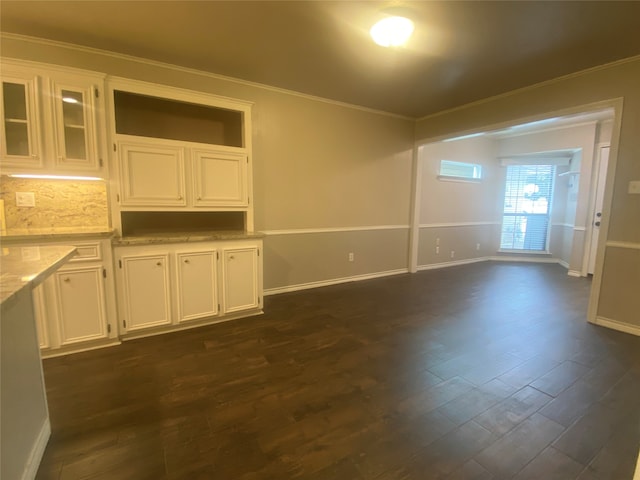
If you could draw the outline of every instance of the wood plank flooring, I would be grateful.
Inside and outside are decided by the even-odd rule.
[[[265,315],[182,332],[124,342],[121,346],[46,360],[44,365],[53,431],[37,479],[175,480],[180,479],[264,480],[273,479],[337,480],[597,479],[630,480],[640,445],[640,338],[588,324],[584,321],[590,283],[587,279],[569,277],[558,265],[513,264],[498,262],[457,267],[266,297]]]

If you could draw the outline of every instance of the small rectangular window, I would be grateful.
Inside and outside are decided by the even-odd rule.
[[[471,181],[479,181],[482,175],[481,171],[482,169],[481,165],[477,164],[466,163],[446,160],[441,160],[439,174],[438,178],[449,179],[457,179]]]

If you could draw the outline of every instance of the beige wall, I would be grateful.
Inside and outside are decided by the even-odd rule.
[[[298,95],[200,74],[83,50],[3,38],[2,55],[9,57],[87,69],[127,78],[190,89],[252,102],[255,230],[267,232],[265,240],[265,289],[269,289],[354,275],[371,274],[392,269],[407,268],[407,254],[414,120],[364,110]],[[383,256],[390,232],[374,228],[359,236],[361,255],[357,255],[354,262],[348,262],[347,255],[352,250],[353,228],[388,226],[404,226],[405,231],[393,231],[391,261],[363,253],[378,250]],[[321,241],[312,241],[308,233],[295,233],[299,229],[316,230]],[[345,231],[321,236],[321,229],[342,227]],[[288,230],[287,239],[269,232]]]
[[[500,218],[501,197],[504,189],[496,159],[495,143],[491,138],[479,137],[448,142],[440,142],[423,145],[419,148],[418,157],[421,164],[419,212],[418,268],[423,268],[430,265],[470,260],[494,255],[499,241],[496,233]],[[478,182],[461,182],[438,179],[441,159],[482,165],[482,180]]]
[[[610,175],[607,185],[607,197],[611,199],[608,235],[608,240],[622,242],[637,247],[640,243],[640,195],[629,195],[627,191],[629,180],[640,180],[640,95],[640,57],[631,60],[593,70],[501,96],[418,120],[415,133],[420,141],[475,130],[480,130],[489,125],[499,125],[509,123],[515,120],[547,117],[551,113],[584,105],[624,97],[618,150],[612,152],[614,158],[617,153],[617,164],[613,173],[615,161],[611,162]],[[632,265],[639,269],[637,249],[631,248],[619,248],[615,254],[609,254],[612,247],[608,247],[603,266],[604,276],[600,271],[596,271],[594,286],[599,292],[600,301],[596,308],[597,315],[632,325],[640,326],[637,291],[640,291],[640,279],[629,275],[618,265]]]

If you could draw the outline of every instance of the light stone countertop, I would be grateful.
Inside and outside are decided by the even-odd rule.
[[[111,243],[115,246],[144,245],[172,243],[214,241],[257,239],[263,238],[265,234],[258,232],[232,231],[198,231],[194,232],[181,232],[151,233],[142,235],[121,237],[114,237]]]
[[[4,247],[0,250],[1,254],[0,259],[0,303],[4,304],[17,296],[24,288],[32,288],[38,285],[76,253],[76,248],[72,246],[26,246],[14,245],[10,247]]]

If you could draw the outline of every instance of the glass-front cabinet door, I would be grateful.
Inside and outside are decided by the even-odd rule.
[[[3,165],[19,167],[38,167],[42,165],[40,149],[38,109],[36,102],[37,77],[28,78],[8,77],[3,75],[1,86],[2,90],[1,95],[3,100],[0,104],[2,121],[2,146],[1,150]]]
[[[61,84],[54,82],[53,93],[55,106],[56,130],[56,165],[68,169],[89,169],[97,167],[97,158],[95,140],[95,127],[93,117],[94,113],[92,87],[79,88]]]

